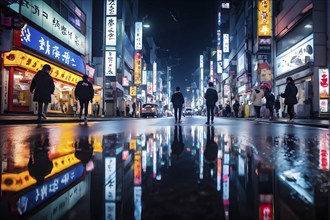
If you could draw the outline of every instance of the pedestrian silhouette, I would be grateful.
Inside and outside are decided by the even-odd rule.
[[[50,75],[51,68],[49,64],[45,64],[42,69],[42,70],[38,71],[36,75],[33,77],[30,88],[30,93],[34,93],[33,100],[34,102],[35,100],[38,104],[38,120],[47,118],[46,115],[48,108],[48,104],[51,103],[51,94],[53,94],[55,89],[55,87],[53,79]]]
[[[287,77],[287,84],[285,90],[285,92],[281,94],[281,97],[285,98],[284,104],[287,105],[287,112],[289,115],[289,119],[292,123],[294,116],[295,118],[294,105],[298,103],[297,97],[298,90],[292,78],[291,77]]]
[[[179,122],[180,123],[181,123],[182,109],[184,102],[184,98],[181,92],[180,91],[180,87],[176,87],[176,90],[174,94],[172,95],[171,100],[171,101],[173,104],[175,119],[175,123]]]
[[[180,156],[183,153],[184,149],[184,145],[182,137],[182,127],[180,126],[175,126],[174,134],[174,138],[171,147],[171,154],[174,155]],[[178,127],[179,129],[179,135],[178,132]]]
[[[81,161],[84,166],[92,159],[92,157],[94,149],[93,147],[94,141],[92,138],[90,141],[88,136],[80,136],[74,145],[75,147],[75,157]]]
[[[207,129],[207,138],[204,152],[204,156],[205,160],[211,169],[214,168],[215,163],[217,159],[218,147],[215,141],[214,140],[214,127],[212,126],[208,126]]]
[[[88,76],[87,75],[83,75],[83,80],[79,81],[76,86],[75,91],[75,96],[77,100],[78,98],[80,105],[80,110],[79,119],[80,117],[81,119],[83,110],[84,110],[84,116],[85,114],[84,120],[86,124],[87,122],[88,108],[89,102],[93,102],[94,95],[94,91],[93,86],[88,80]]]
[[[51,172],[53,168],[53,164],[51,160],[49,158],[48,153],[50,144],[49,141],[49,134],[48,129],[42,128],[42,130],[36,130],[37,134],[32,136],[30,140],[30,156],[28,164],[28,171],[31,177],[32,177],[37,181],[37,185],[42,185],[46,176],[51,173]]]
[[[209,86],[205,93],[204,97],[206,100],[207,119],[207,120],[206,124],[210,124],[210,120],[211,118],[211,123],[214,123],[214,111],[215,105],[218,100],[218,95],[216,90],[213,86],[213,82],[209,82],[208,85]]]

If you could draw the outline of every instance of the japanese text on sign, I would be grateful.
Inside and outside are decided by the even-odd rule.
[[[271,8],[270,0],[258,0],[258,36],[270,36],[272,35],[271,24],[271,13],[270,6]]]

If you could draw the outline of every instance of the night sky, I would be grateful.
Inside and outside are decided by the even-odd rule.
[[[172,68],[173,78],[172,85],[174,89],[178,84],[183,90],[186,86],[190,85],[193,80],[192,74],[199,65],[199,56],[206,48],[212,46],[212,40],[215,40],[216,32],[216,4],[217,0],[190,1],[192,0],[139,0],[139,19],[145,18],[144,23],[151,24],[149,30],[144,30],[145,35],[152,36],[154,37],[156,44],[162,49],[157,53],[166,57],[166,53],[173,58],[172,65],[179,64],[179,65]],[[179,61],[174,58],[179,58]],[[196,80],[199,78],[195,76]],[[164,51],[168,49],[168,52]]]

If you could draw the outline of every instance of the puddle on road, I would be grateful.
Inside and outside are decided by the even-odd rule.
[[[124,219],[329,219],[329,136],[321,133],[318,138],[303,139],[291,134],[279,136],[264,136],[256,138],[250,135],[236,135],[224,129],[211,126],[165,126],[138,133],[125,132],[104,135],[100,133],[89,134],[85,128],[80,128],[72,132],[55,133],[48,128],[36,128],[31,135],[24,136],[24,140],[9,140],[2,143],[1,190],[1,219]]]

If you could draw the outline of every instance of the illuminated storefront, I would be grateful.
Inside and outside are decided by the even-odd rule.
[[[82,75],[91,73],[90,68],[86,72],[86,66],[81,56],[73,52],[32,27],[28,25],[22,28],[21,38],[22,46],[17,50],[13,50],[4,54],[3,58],[4,68],[2,76],[3,90],[3,95],[2,112],[35,112],[37,108],[33,101],[33,96],[29,90],[31,82],[35,74],[40,70],[44,64],[50,64],[52,69],[50,74],[54,80],[55,85],[55,89],[54,93],[51,97],[51,102],[49,106],[49,112],[54,113],[69,114],[73,114],[73,106],[77,105],[74,95],[75,85],[82,79]],[[95,101],[101,98],[96,95]],[[92,73],[89,77],[93,77]]]
[[[29,112],[34,111],[33,101],[33,96],[29,90],[31,82],[33,77],[47,62],[34,56],[19,50],[14,50],[4,54],[4,66],[5,68],[3,74],[4,79],[3,83],[5,83],[4,87],[8,88],[8,92],[4,94],[4,110],[6,111]],[[74,74],[55,65],[51,64],[50,65],[52,69],[50,74],[54,80],[55,86],[55,91],[51,98],[51,102],[49,106],[49,112],[66,113],[72,113],[72,108],[74,104],[74,89],[77,82],[81,80],[81,76]]]

